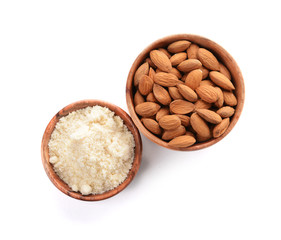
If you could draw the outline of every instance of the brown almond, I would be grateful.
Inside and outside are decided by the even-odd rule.
[[[201,117],[208,122],[215,124],[217,124],[221,122],[222,120],[221,116],[215,112],[207,109],[198,109],[197,112],[199,115]]]
[[[189,72],[196,69],[200,68],[202,65],[200,61],[196,59],[190,59],[186,60],[180,63],[177,67],[179,71],[185,72]]]
[[[176,128],[180,126],[181,125],[181,121],[179,117],[175,115],[166,115],[161,118],[160,117],[159,123],[160,127],[161,127],[166,130],[171,130]]]
[[[174,138],[185,134],[186,132],[186,128],[184,126],[180,125],[178,128],[171,130],[166,130],[163,132],[162,139],[165,140],[170,140]]]
[[[181,125],[185,126],[185,127],[189,126],[190,118],[189,116],[180,114],[177,114],[175,115],[179,117],[181,121]]]
[[[199,51],[199,46],[197,44],[193,44],[193,42],[187,50],[187,53],[188,59],[198,59],[197,57],[198,49]]]
[[[147,95],[148,94],[152,91],[154,81],[153,83],[153,81],[149,76],[145,75],[143,75],[140,79],[138,87],[139,92],[143,95]]]
[[[168,49],[162,48],[157,49],[162,52],[169,58],[171,57],[171,54],[166,50]]]
[[[175,100],[179,99],[183,99],[183,98],[179,91],[177,87],[169,87],[168,90],[171,97]]]
[[[198,59],[201,61],[202,65],[208,69],[213,70],[219,70],[220,68],[219,63],[217,59],[211,52],[204,48],[199,48],[198,53]]]
[[[213,132],[213,137],[216,138],[220,137],[227,129],[230,123],[230,122],[229,118],[225,118],[220,122],[222,123],[220,123],[214,127]]]
[[[169,105],[171,102],[171,98],[167,90],[161,86],[157,84],[154,84],[153,87],[153,93],[158,102],[159,102],[164,105]]]
[[[142,118],[141,120],[144,126],[151,132],[157,135],[160,135],[162,131],[161,132],[161,128],[160,128],[158,123],[154,120],[150,118]]]
[[[190,118],[190,123],[195,132],[203,137],[208,137],[210,134],[210,130],[207,124],[197,113],[193,113]]]
[[[194,104],[190,102],[184,100],[178,99],[179,100],[175,100],[170,103],[170,111],[175,114],[187,114],[193,111],[194,109]]]
[[[232,116],[234,114],[235,110],[235,109],[229,106],[225,106],[221,108],[216,111],[217,115],[218,114],[223,118],[228,118]]]
[[[218,99],[215,103],[216,107],[220,108],[222,107],[224,102],[223,93],[221,89],[222,88],[216,87],[215,88],[215,89],[218,95]]]
[[[134,77],[134,86],[138,86],[140,78],[144,75],[147,75],[149,70],[149,64],[146,62],[142,64],[136,71]]]
[[[181,95],[187,100],[191,102],[193,102],[197,101],[198,98],[197,95],[191,88],[184,84],[178,84],[177,87]]]
[[[165,72],[169,72],[172,68],[171,62],[170,61],[168,57],[162,52],[158,50],[152,50],[150,53],[150,58],[155,65],[161,70]]]
[[[200,83],[202,79],[202,71],[199,69],[195,69],[197,70],[194,70],[188,73],[185,79],[185,84],[191,88],[191,89],[195,90],[196,88],[200,86]]]
[[[221,63],[220,64],[219,62],[220,66],[219,72],[226,76],[227,78],[231,80],[231,75],[228,69]]]
[[[210,77],[213,82],[220,87],[226,90],[234,90],[235,88],[231,81],[226,76],[221,73],[217,71],[211,71],[209,74]]]
[[[201,72],[202,70],[202,79],[206,79],[209,75],[209,70],[206,68],[202,66],[203,67],[200,67]]]
[[[195,111],[197,111],[199,109],[207,109],[211,108],[212,104],[204,101],[205,100],[200,99],[199,100],[195,102],[194,107],[195,105]]]
[[[210,80],[206,79],[204,81],[203,79],[200,83],[200,87],[201,85],[204,86],[202,85],[207,85],[215,87],[217,85],[213,84],[215,83]]]
[[[170,111],[168,107],[164,107],[162,108],[157,112],[156,117],[156,121],[158,121],[159,123],[160,118],[161,118],[166,115],[169,115],[170,113]]]
[[[212,136],[211,131],[209,135],[210,136],[204,136],[204,137],[198,134],[196,134],[196,138],[198,142],[204,142],[212,138]]]
[[[216,102],[218,98],[217,92],[216,91],[214,87],[207,85],[205,85],[201,86],[203,85],[199,86],[196,90],[196,92],[200,98],[206,102],[211,103]]]
[[[191,131],[186,131],[185,135],[194,137],[195,138],[194,132],[193,134]]]
[[[186,40],[181,40],[174,42],[170,44],[169,44],[167,48],[169,52],[174,53],[176,53],[184,51],[191,45],[191,42]]]
[[[155,71],[152,67],[150,67],[148,75],[152,80],[154,79]]]
[[[186,78],[188,74],[189,73],[186,73],[182,76],[181,81],[184,82],[185,82]]]
[[[141,95],[139,91],[137,91],[134,96],[134,105],[137,106],[139,104],[144,102],[145,101],[143,96]]]
[[[196,142],[196,139],[194,137],[186,135],[182,136],[180,136],[173,139],[168,143],[168,146],[172,147],[181,148],[188,147],[192,145]]]
[[[157,102],[157,100],[154,95],[153,92],[151,92],[147,95],[146,100],[148,102]]]
[[[171,57],[170,59],[172,66],[176,66],[182,62],[182,61],[186,60],[187,56],[188,55],[184,52],[179,52],[181,53],[177,53],[172,56]]]
[[[137,114],[143,117],[150,117],[156,114],[160,108],[160,105],[156,103],[150,102],[143,102],[145,103],[141,103],[136,106],[135,105],[135,110]]]
[[[232,107],[237,105],[237,99],[233,92],[231,91],[223,91],[223,95],[225,104],[231,106],[232,106]]]
[[[175,75],[178,79],[181,79],[182,77],[181,73],[175,68],[173,67],[170,72],[170,73]]]
[[[179,83],[181,83],[181,81],[173,74],[171,73],[159,72],[155,74],[154,78],[154,82],[162,86],[166,87],[170,87],[175,86]]]
[[[155,68],[156,68],[155,64],[153,63],[149,57],[145,59],[146,60],[144,61],[148,63],[150,67]]]

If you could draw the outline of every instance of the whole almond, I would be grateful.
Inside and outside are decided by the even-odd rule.
[[[210,134],[210,130],[207,124],[197,113],[193,113],[190,118],[190,123],[195,132],[202,136],[203,137],[208,137]]]
[[[168,143],[168,146],[173,147],[180,147],[178,148],[188,147],[192,145],[196,142],[196,139],[194,137],[186,135],[182,136],[180,136],[173,139]]]
[[[181,73],[179,72],[181,71],[177,71],[179,70],[173,67],[170,72],[170,73],[175,75],[178,79],[181,79],[182,77]]]
[[[183,61],[186,60],[187,56],[188,55],[184,52],[179,52],[181,53],[177,53],[172,56],[171,57],[170,59],[172,66],[175,66],[179,64]]]
[[[209,75],[209,70],[206,68],[202,66],[203,67],[200,67],[201,72],[202,70],[202,79],[206,79]]]
[[[148,102],[157,102],[157,100],[154,95],[153,92],[151,92],[147,95],[146,100]]]
[[[190,131],[186,131],[185,135],[194,137],[195,139],[195,137],[194,133]]]
[[[198,142],[204,142],[212,138],[212,136],[211,131],[209,135],[210,136],[204,136],[204,137],[198,134],[196,134],[196,138]]]
[[[159,102],[164,105],[169,105],[171,102],[171,98],[167,90],[161,86],[157,84],[154,84],[153,87],[153,93],[158,102]]]
[[[216,90],[218,95],[218,99],[215,103],[216,107],[220,108],[222,107],[224,102],[223,93],[221,89],[222,88],[216,87],[215,86],[215,90]]]
[[[178,84],[177,87],[181,95],[187,100],[191,102],[193,102],[197,101],[198,98],[197,95],[191,88],[184,84]]]
[[[149,64],[146,62],[142,64],[136,71],[134,77],[134,86],[138,86],[140,78],[144,75],[147,75],[149,71]]]
[[[185,84],[191,88],[191,89],[195,90],[196,88],[200,86],[200,83],[202,79],[202,71],[199,69],[195,69],[197,70],[194,70],[188,73],[185,79]]]
[[[154,81],[153,83],[153,81],[149,76],[145,75],[143,75],[140,79],[138,87],[139,92],[143,95],[147,95],[148,94],[152,91]]]
[[[198,49],[199,51],[199,46],[197,44],[193,44],[193,42],[187,50],[187,53],[188,59],[198,59],[197,57]]]
[[[137,91],[134,96],[134,105],[137,106],[139,104],[144,102],[145,101],[143,97],[140,93],[141,92]]]
[[[223,95],[225,104],[231,106],[236,106],[237,104],[237,99],[233,92],[231,91],[223,91]]]
[[[178,114],[175,115],[179,117],[181,121],[181,125],[185,126],[185,127],[189,126],[190,121],[190,117],[186,115]]]
[[[160,128],[158,123],[154,120],[150,118],[142,118],[141,120],[144,126],[151,132],[157,135],[160,135],[162,131],[161,132],[161,128]]]
[[[218,114],[223,118],[228,118],[232,116],[234,114],[235,110],[235,109],[229,106],[225,106],[221,108],[216,111],[217,115]]]
[[[213,84],[215,83],[210,80],[206,79],[204,81],[203,79],[200,83],[200,87],[201,85],[204,86],[202,85],[207,85],[215,87],[217,85]]]
[[[221,122],[222,120],[221,116],[215,112],[207,109],[198,109],[197,111],[198,115],[208,122],[215,124],[217,124]]]
[[[170,113],[170,111],[168,107],[163,107],[157,112],[156,117],[156,121],[158,121],[159,123],[160,118],[164,117],[163,116],[171,114]]]
[[[155,64],[153,63],[149,57],[145,59],[146,60],[144,61],[148,63],[150,67],[155,68],[156,68]]]
[[[166,115],[161,118],[160,117],[159,123],[160,127],[161,127],[166,130],[171,130],[177,128],[181,125],[181,121],[179,117],[175,115]]]
[[[196,59],[190,59],[186,60],[180,63],[177,67],[179,71],[185,72],[189,72],[196,69],[200,68],[202,65],[200,61]]]
[[[220,123],[214,127],[213,132],[213,137],[216,138],[220,137],[227,129],[230,123],[230,122],[229,118],[225,118],[220,122],[222,123]]]
[[[220,66],[219,72],[226,76],[227,78],[231,80],[231,75],[228,69],[221,63],[220,64],[219,62]]]
[[[157,49],[162,52],[169,58],[171,57],[171,54],[166,50],[168,49],[162,48]]]
[[[154,69],[151,67],[150,67],[148,75],[153,81],[155,74],[155,73]]]
[[[162,86],[166,87],[170,87],[175,86],[179,83],[181,83],[181,81],[173,74],[171,73],[159,72],[155,74],[154,78],[154,82]]]
[[[212,70],[219,70],[220,68],[219,63],[216,57],[211,52],[204,48],[199,48],[198,53],[198,59],[199,59],[205,68]]]
[[[195,105],[195,111],[197,111],[199,109],[207,109],[211,108],[212,104],[204,101],[205,100],[200,99],[199,100],[195,102],[194,107]]]
[[[150,58],[155,65],[161,70],[165,72],[169,72],[172,68],[171,62],[170,61],[168,57],[162,52],[158,50],[152,50],[150,53]]]
[[[213,82],[220,87],[226,90],[234,90],[235,88],[231,81],[224,75],[221,73],[217,71],[211,71],[209,74],[210,77]]]
[[[216,102],[218,98],[218,95],[214,87],[207,85],[200,85],[196,90],[196,92],[200,98],[206,102],[211,103]]]
[[[171,130],[164,130],[162,137],[163,140],[170,140],[174,138],[185,134],[186,132],[186,128],[183,126],[181,124],[178,128]]]
[[[177,87],[169,87],[168,90],[171,97],[175,100],[179,99],[183,99],[183,98],[179,91]]]
[[[167,48],[169,52],[174,53],[176,53],[184,51],[191,45],[191,42],[186,40],[181,40],[174,42],[170,44],[169,44]]]
[[[150,102],[143,102],[145,103],[141,103],[136,106],[135,105],[135,110],[137,114],[143,117],[150,117],[156,114],[160,108],[160,105],[156,103]]]
[[[184,100],[178,99],[179,100],[175,100],[170,103],[170,111],[175,114],[187,114],[193,111],[194,109],[194,104],[190,102]]]

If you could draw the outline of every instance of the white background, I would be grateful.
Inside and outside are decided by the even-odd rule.
[[[0,120],[1,154],[0,176],[1,180],[1,195],[0,214],[1,224],[0,239],[6,239],[127,239],[272,239],[281,239],[281,212],[280,101],[280,65],[281,45],[280,28],[281,16],[278,1],[143,1],[18,1],[0,1],[0,86],[1,116]],[[192,152],[177,152],[161,148],[143,137],[143,156],[141,168],[133,182],[121,193],[109,199],[98,202],[83,202],[68,197],[55,188],[43,170],[40,154],[41,139],[48,122],[58,110],[75,101],[85,99],[100,99],[114,103],[127,111],[125,96],[125,86],[128,73],[135,58],[149,44],[159,38],[176,33],[191,33],[204,36],[222,45],[238,63],[245,79],[246,97],[244,109],[240,119],[230,134],[221,142],[203,150]]]

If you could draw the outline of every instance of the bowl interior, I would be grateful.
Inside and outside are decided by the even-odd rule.
[[[244,82],[241,72],[237,64],[230,54],[218,44],[206,38],[197,35],[187,34],[177,34],[179,35],[174,35],[163,38],[156,41],[143,50],[136,59],[133,64],[130,70],[127,81],[126,90],[126,97],[128,109],[131,116],[134,122],[140,131],[148,138],[152,141],[159,145],[170,149],[184,151],[198,150],[212,145],[224,138],[232,129],[237,122],[241,114],[243,108],[245,95]],[[157,137],[150,132],[144,127],[134,109],[133,98],[133,93],[135,90],[133,83],[134,75],[137,69],[144,61],[148,57],[151,50],[156,49],[162,47],[166,47],[171,43],[178,40],[188,40],[199,45],[209,50],[216,56],[218,60],[226,66],[230,72],[232,76],[232,81],[235,86],[235,93],[237,98],[238,104],[237,103],[235,114],[232,116],[230,124],[227,130],[219,138],[211,139],[205,142],[197,143],[189,147],[183,148],[169,147],[168,143]]]
[[[52,118],[47,127],[44,133],[41,146],[41,155],[44,168],[48,176],[55,186],[61,191],[71,197],[82,200],[91,201],[102,200],[111,197],[115,195],[124,189],[132,180],[136,174],[139,168],[141,160],[142,150],[142,144],[140,135],[138,130],[129,115],[125,111],[118,107],[110,103],[98,100],[83,100],[71,104],[62,109]],[[135,156],[133,162],[132,167],[129,172],[127,178],[118,186],[114,189],[101,194],[82,195],[81,193],[75,192],[62,180],[58,176],[55,172],[53,168],[52,164],[49,163],[49,151],[48,144],[52,133],[57,123],[61,117],[65,116],[71,112],[76,110],[90,106],[94,106],[97,105],[108,108],[112,111],[117,115],[121,117],[128,128],[132,132],[135,142]]]

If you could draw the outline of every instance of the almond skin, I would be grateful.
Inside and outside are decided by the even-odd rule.
[[[181,121],[181,125],[185,126],[185,127],[189,126],[190,121],[190,117],[185,115],[177,114],[175,115],[179,117]]]
[[[147,95],[148,94],[152,91],[154,81],[153,83],[153,81],[149,76],[145,75],[143,75],[140,79],[138,87],[139,92],[143,95]]]
[[[171,57],[171,54],[164,48],[159,48],[158,50],[162,52],[169,58]]]
[[[143,117],[150,117],[156,114],[160,108],[160,105],[156,103],[150,102],[143,102],[145,103],[141,103],[136,106],[135,105],[135,110],[137,114]]]
[[[199,69],[195,69],[197,70],[194,70],[188,73],[185,79],[185,84],[191,88],[191,89],[195,90],[196,88],[200,86],[200,83],[202,79],[202,71]]]
[[[225,118],[220,122],[222,123],[220,123],[214,127],[213,132],[213,137],[216,138],[220,137],[227,129],[230,123],[230,122],[229,118]]]
[[[197,111],[198,115],[208,122],[215,124],[217,124],[221,122],[222,120],[221,116],[215,112],[207,109],[198,109]]]
[[[197,57],[198,49],[199,51],[199,46],[197,44],[193,44],[193,42],[187,50],[187,53],[188,59],[198,59]]]
[[[201,72],[202,70],[202,79],[206,79],[209,75],[209,70],[206,68],[202,66],[203,67],[200,67]]]
[[[220,108],[222,107],[224,102],[223,93],[221,89],[222,88],[216,87],[215,88],[215,89],[218,95],[218,99],[215,103],[216,107]]]
[[[182,136],[180,136],[175,138],[168,143],[168,146],[173,147],[180,147],[178,148],[188,147],[192,145],[196,142],[196,139],[194,137],[186,135]]]
[[[179,83],[181,83],[181,81],[173,74],[171,73],[159,72],[155,74],[154,78],[154,82],[162,86],[166,87],[170,87],[175,86]]]
[[[194,104],[187,101],[178,99],[179,100],[175,100],[170,103],[170,111],[175,114],[187,114],[193,111],[194,109]]]
[[[175,100],[179,99],[183,99],[183,97],[180,93],[177,87],[169,87],[168,90],[171,97]]]
[[[160,128],[158,123],[154,120],[150,118],[142,118],[141,120],[144,126],[151,132],[157,135],[160,135],[162,131],[161,128]]]
[[[143,75],[147,75],[149,71],[149,64],[146,62],[142,64],[136,71],[134,77],[134,86],[138,86],[140,79]]]
[[[223,95],[225,104],[231,106],[236,106],[237,104],[237,99],[233,92],[231,91],[223,91]]]
[[[197,101],[198,98],[196,93],[189,87],[184,84],[178,84],[177,87],[181,95],[187,100],[191,102],[193,102]]]
[[[235,109],[229,106],[224,106],[226,107],[223,107],[217,110],[216,113],[218,114],[223,118],[228,118],[232,116],[234,114],[235,110]]]
[[[154,84],[153,87],[153,93],[158,102],[159,102],[164,105],[169,105],[171,102],[172,101],[170,96],[167,90],[161,86],[157,84]]]
[[[148,75],[153,81],[155,73],[155,72],[153,68],[151,67],[150,67]]]
[[[156,121],[158,121],[159,123],[160,118],[161,118],[166,115],[169,115],[170,113],[169,108],[168,107],[164,107],[162,108],[157,112],[156,117]]]
[[[174,42],[170,44],[169,44],[167,48],[169,52],[174,53],[176,53],[184,51],[191,45],[191,42],[186,40],[181,40]]]
[[[219,70],[220,68],[219,63],[217,59],[211,52],[204,48],[199,48],[197,55],[198,58],[202,64],[202,65],[208,69],[213,70]]]
[[[178,71],[179,70],[173,67],[170,72],[170,73],[175,75],[178,79],[181,79],[182,77],[181,73]]]
[[[162,139],[165,140],[170,140],[174,138],[185,134],[186,132],[186,128],[184,126],[180,125],[178,128],[171,130],[166,130],[163,132]]]
[[[220,87],[226,90],[234,90],[235,88],[231,81],[224,75],[221,73],[217,71],[211,71],[209,74],[210,77],[213,82]]]
[[[193,113],[190,118],[190,123],[195,132],[203,137],[207,137],[210,136],[210,130],[207,124],[197,113]]]
[[[204,81],[203,79],[200,83],[200,87],[201,85],[204,86],[202,85],[207,85],[215,87],[217,85],[213,84],[215,83],[210,80],[206,79]]]
[[[161,70],[165,72],[169,72],[172,68],[171,62],[170,61],[168,57],[162,51],[156,50],[152,50],[150,53],[150,58],[153,63]]]
[[[151,92],[147,95],[146,100],[148,102],[157,102],[157,100],[154,95],[153,92]]]
[[[177,53],[173,55],[170,59],[172,66],[176,66],[182,62],[182,61],[186,60],[187,56],[188,55],[184,52],[179,52],[181,53]]]
[[[200,68],[202,65],[200,61],[196,59],[190,59],[186,60],[180,63],[177,67],[179,71],[185,72],[189,72],[196,69]]]
[[[195,105],[195,111],[197,111],[199,109],[207,109],[211,108],[212,104],[204,101],[205,100],[200,99],[199,100],[195,102],[194,107]]]
[[[160,127],[161,127],[166,130],[171,130],[177,128],[181,125],[181,121],[179,117],[175,115],[167,115],[160,118],[159,123]]]
[[[137,106],[139,104],[144,102],[145,101],[143,96],[141,95],[139,91],[138,90],[135,94],[134,99],[134,105]]]
[[[199,86],[196,90],[196,92],[200,98],[206,102],[211,103],[216,102],[218,98],[218,95],[214,87],[207,85],[205,85],[201,86],[203,85]]]
[[[228,69],[221,63],[220,64],[219,62],[220,66],[219,72],[226,76],[227,78],[231,80],[231,75]]]

